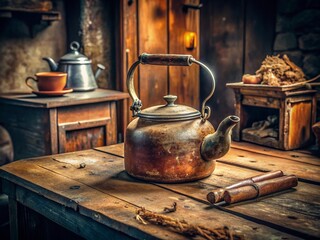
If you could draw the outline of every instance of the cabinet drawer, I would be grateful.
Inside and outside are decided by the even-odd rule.
[[[277,109],[280,108],[280,100],[276,98],[268,97],[250,96],[243,96],[242,103],[243,105],[252,106],[262,107],[275,108]]]
[[[58,124],[74,122],[80,122],[88,120],[100,119],[105,118],[110,118],[111,113],[110,108],[110,103],[100,103],[98,104],[91,104],[75,106],[70,106],[58,109]]]
[[[107,102],[103,103],[78,106],[68,107],[58,109],[57,119],[58,125],[58,149],[59,153],[88,149],[116,143],[116,134],[117,130],[116,126],[115,103],[113,102]]]

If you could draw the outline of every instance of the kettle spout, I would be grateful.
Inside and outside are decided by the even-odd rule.
[[[58,65],[57,64],[52,58],[48,57],[46,57],[42,58],[42,59],[48,62],[49,66],[51,71],[56,71],[58,69]]]
[[[95,80],[97,80],[97,79],[101,73],[105,68],[102,64],[98,64],[97,66],[98,68],[96,72],[94,78],[95,76]]]
[[[201,146],[201,155],[204,160],[208,161],[220,158],[226,154],[229,150],[231,142],[231,130],[240,120],[240,118],[234,115],[231,115],[223,120],[219,125],[215,133],[207,135],[204,139]]]

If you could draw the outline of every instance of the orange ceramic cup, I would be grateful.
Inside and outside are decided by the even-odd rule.
[[[36,78],[32,77],[27,77],[25,80],[26,85],[34,91],[37,91],[34,86],[36,84],[32,84],[31,81],[36,82],[37,87],[39,92],[40,91],[61,91],[65,88],[67,80],[67,73],[61,72],[40,72],[35,74]]]

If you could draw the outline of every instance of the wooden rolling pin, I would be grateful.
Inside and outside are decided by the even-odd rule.
[[[223,201],[224,193],[227,190],[243,186],[250,185],[254,183],[262,181],[279,177],[283,176],[283,172],[280,170],[276,170],[278,171],[274,171],[255,176],[247,179],[245,179],[239,182],[228,186],[224,188],[220,188],[208,193],[207,196],[207,200],[212,204],[217,203]]]
[[[298,185],[298,180],[296,176],[292,175],[279,177],[267,180],[254,183],[250,185],[240,187],[227,190],[224,193],[224,201],[229,204],[251,199],[277,192],[288,189],[294,187]]]

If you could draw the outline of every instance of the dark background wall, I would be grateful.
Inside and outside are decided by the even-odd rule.
[[[215,94],[209,103],[213,112],[211,119],[215,127],[226,116],[234,113],[234,95],[232,90],[225,87],[226,83],[240,82],[241,78],[244,73],[254,74],[261,64],[266,55],[279,54],[287,54],[292,61],[302,68],[309,78],[313,77],[320,73],[320,56],[319,52],[320,48],[319,27],[320,29],[320,1],[314,0],[279,0],[261,1],[241,0],[237,1],[229,0],[202,1],[204,6],[201,12],[200,27],[201,25],[201,59],[211,67],[214,72],[217,83]],[[210,86],[206,76],[202,74],[201,79],[201,98],[205,97]]]
[[[200,10],[200,60],[207,64],[214,72],[217,83],[215,94],[209,102],[213,112],[211,119],[215,127],[226,116],[234,113],[234,93],[225,87],[226,83],[239,82],[244,73],[254,73],[259,67],[263,59],[269,54],[285,53],[307,73],[308,77],[312,77],[320,72],[319,50],[320,18],[320,0],[263,0],[259,1],[247,0],[201,0],[203,6]],[[114,89],[118,87],[119,76],[117,70],[121,62],[117,62],[121,45],[119,41],[121,33],[121,14],[118,7],[120,1],[112,0],[52,0],[53,9],[61,12],[61,21],[32,23],[16,18],[0,18],[0,56],[0,92],[5,92],[10,90],[29,91],[24,82],[25,78],[37,72],[50,70],[46,63],[41,58],[45,56],[49,56],[56,60],[68,52],[70,42],[75,40],[79,41],[82,47],[81,51],[93,61],[92,65],[95,72],[97,62],[106,65],[106,69],[98,80],[99,87]],[[205,99],[212,85],[206,75],[202,73],[200,87],[200,100]],[[0,5],[28,2],[28,7],[32,3],[43,2],[35,0],[25,1],[1,0]],[[127,0],[123,4],[130,4]]]
[[[42,57],[47,56],[57,59],[65,53],[66,49],[66,30],[64,4],[62,0],[58,0],[54,2],[53,7],[61,13],[62,19],[61,21],[54,21],[50,23],[43,21],[36,21],[31,17],[24,18],[22,19],[18,17],[9,18],[3,17],[0,18],[0,66],[0,92],[5,92],[11,90],[17,90],[19,91],[28,90],[24,82],[25,78],[28,76],[32,76],[37,72],[49,70],[48,66],[42,59]],[[5,5],[5,1],[1,1],[1,5]],[[6,4],[10,4],[8,0]]]
[[[296,0],[286,1],[282,0],[278,1],[277,10],[277,19],[275,29],[274,54],[286,54],[298,65],[303,68],[305,74],[310,78],[315,76],[320,73],[320,1],[300,1]]]
[[[81,52],[92,60],[92,67],[95,72],[97,63],[100,63],[106,67],[105,71],[101,74],[98,80],[99,87],[112,89],[115,85],[115,40],[115,17],[116,11],[114,6],[116,1],[88,0],[54,0],[46,2],[51,2],[53,11],[59,11],[61,15],[61,20],[49,22],[45,21],[34,21],[35,14],[30,17],[24,18],[20,18],[21,14],[12,18],[4,17],[0,17],[0,53],[1,57],[0,64],[0,92],[15,91],[29,91],[24,82],[26,76],[33,76],[36,72],[49,71],[49,66],[41,57],[50,57],[57,61],[70,50],[69,46],[72,41],[78,41],[81,46]],[[44,1],[36,0],[7,1],[1,0],[0,7],[16,7],[29,10],[37,10],[39,4]]]

